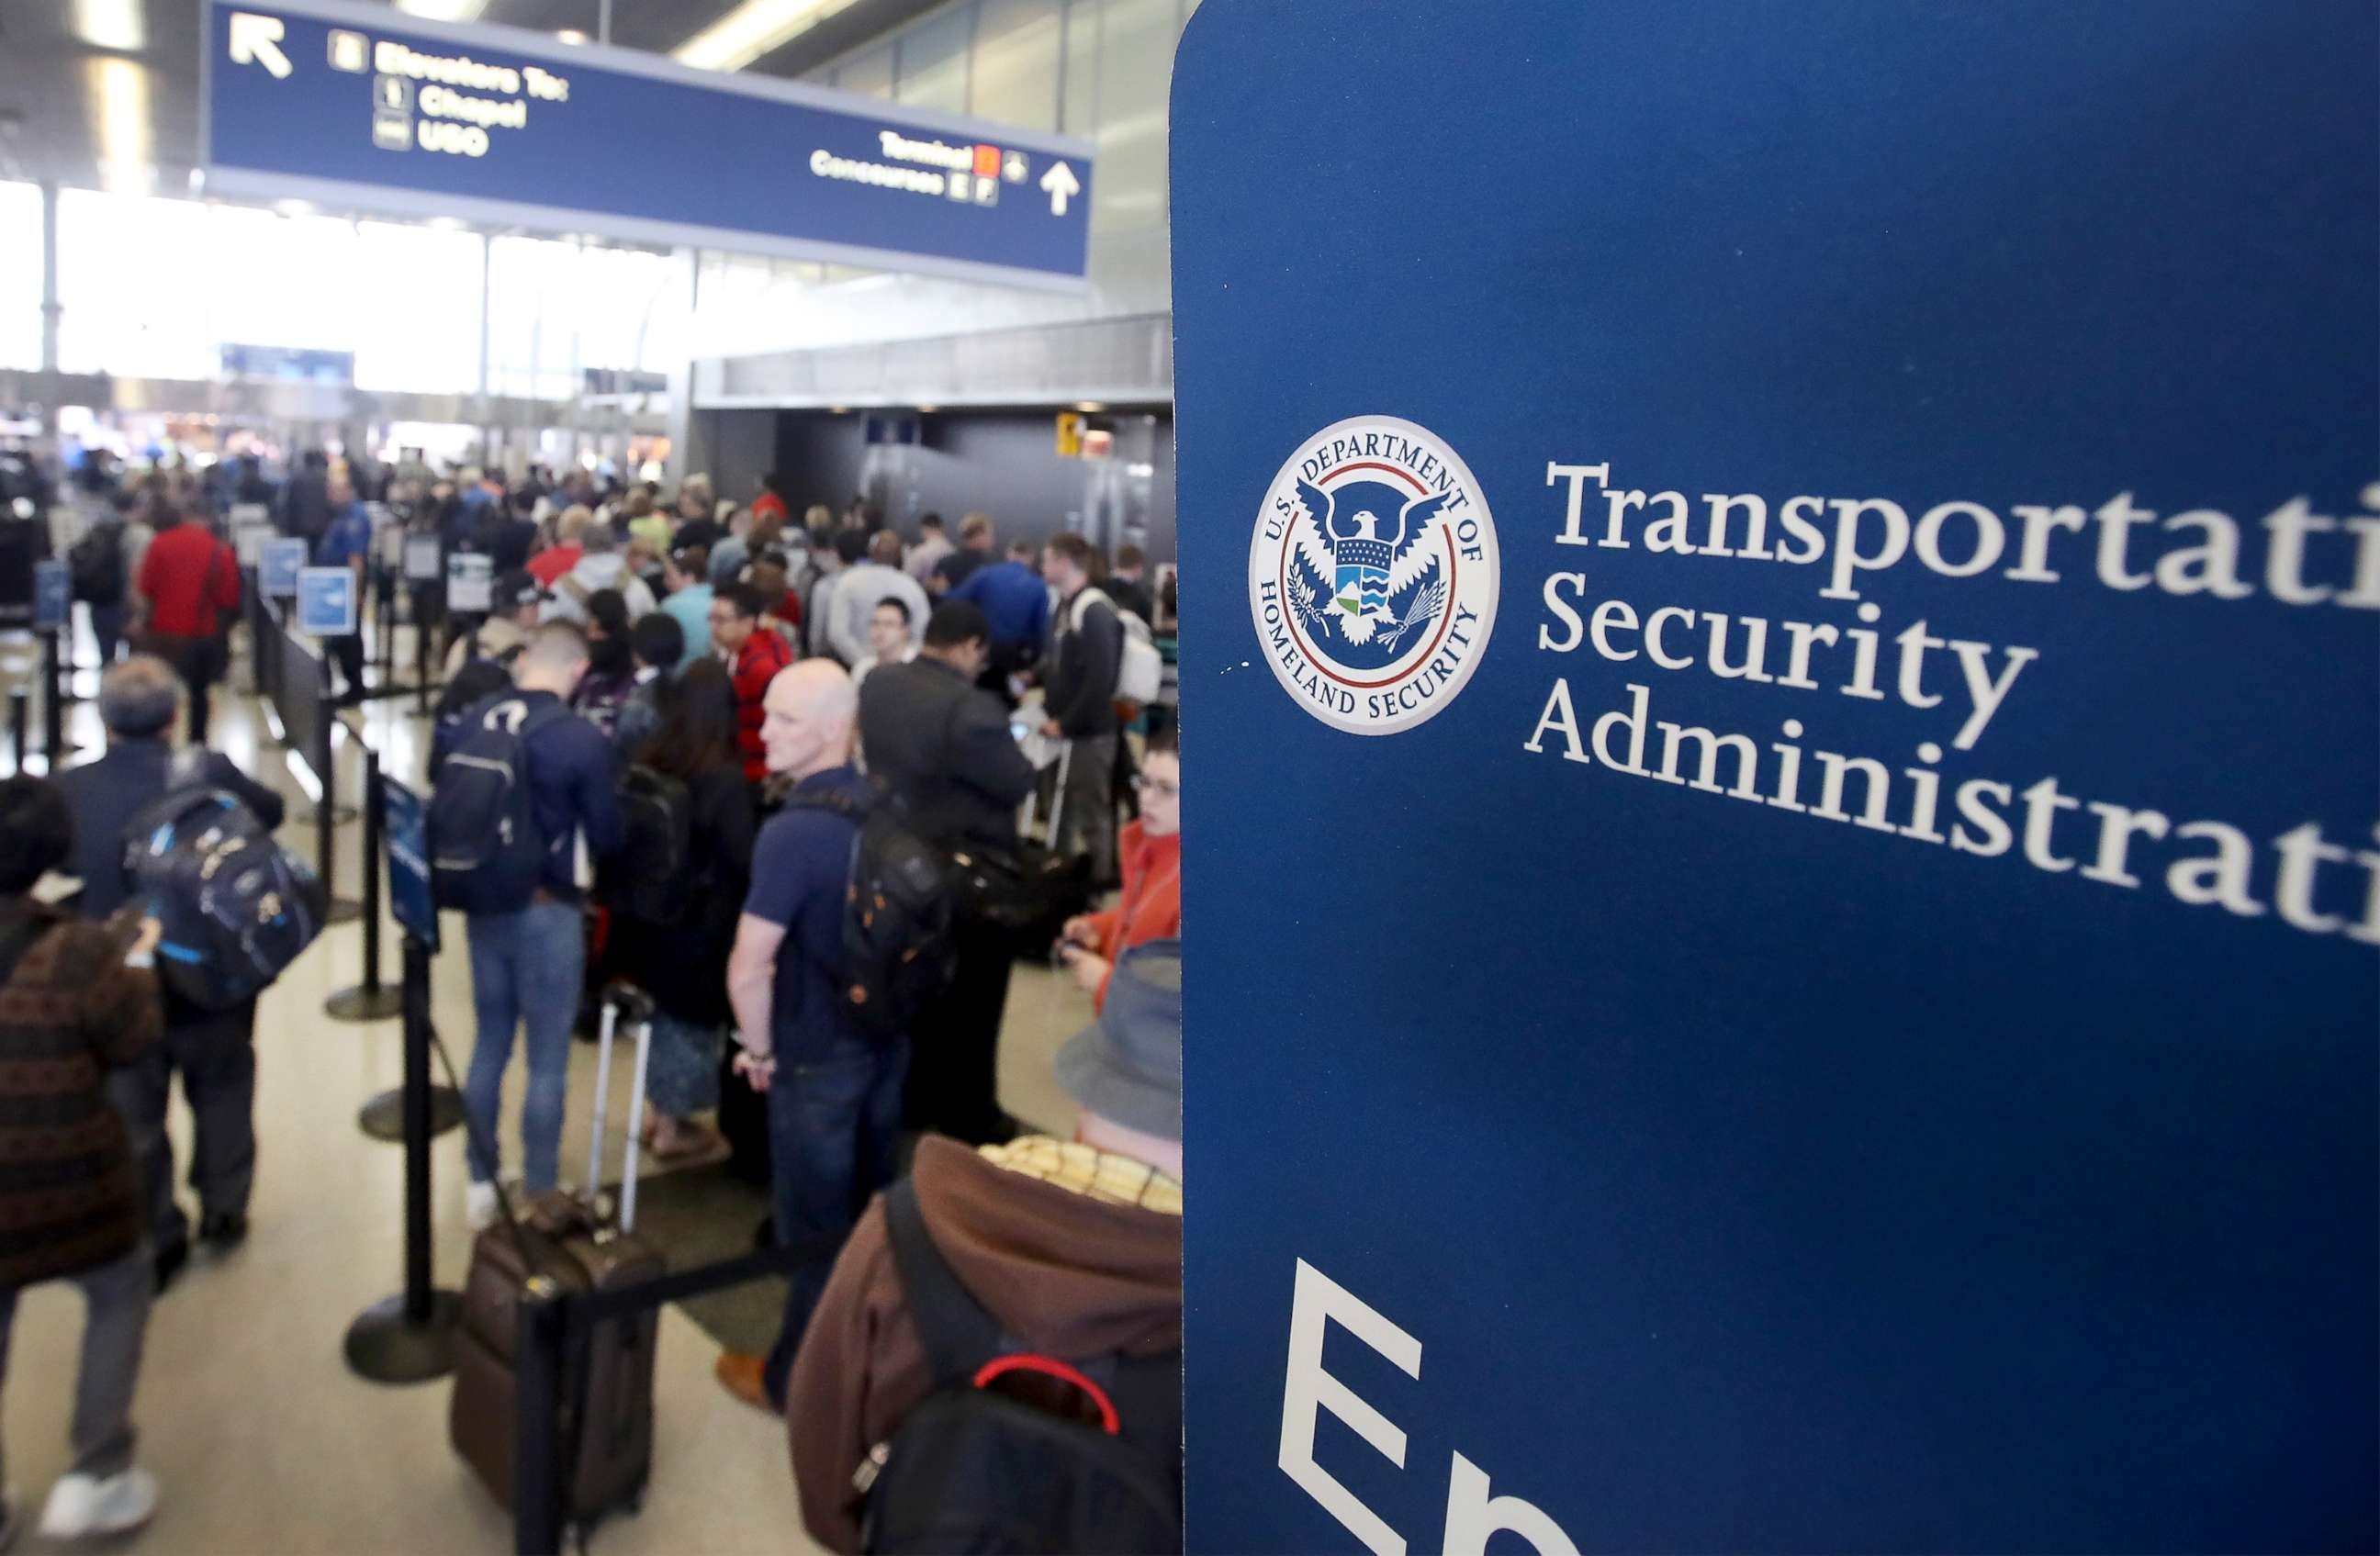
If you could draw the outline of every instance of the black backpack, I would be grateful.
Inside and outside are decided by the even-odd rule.
[[[599,901],[621,914],[647,924],[675,925],[685,919],[703,884],[689,876],[693,835],[691,793],[686,783],[643,764],[632,764],[625,769],[618,786],[618,801],[625,829],[623,849],[604,861],[599,870]]]
[[[860,1549],[878,1556],[929,1552],[1167,1553],[1182,1551],[1180,1352],[1147,1358],[1104,1357],[1069,1362],[1018,1351],[951,1270],[935,1247],[916,1200],[913,1178],[888,1188],[882,1200],[891,1246],[908,1309],[929,1359],[934,1389],[864,1461],[855,1484],[866,1495]],[[1094,1407],[1099,1424],[1026,1402],[1003,1379],[1041,1386],[1055,1380]]]
[[[907,1036],[920,1012],[949,989],[956,973],[955,899],[950,857],[914,830],[904,809],[888,800],[863,806],[832,790],[793,796],[790,806],[828,810],[858,822],[848,874],[838,988],[845,1013],[863,1032],[887,1043]]]
[[[536,822],[525,766],[526,742],[535,731],[569,716],[557,703],[531,707],[517,695],[489,698],[462,717],[453,745],[437,767],[427,819],[438,905],[474,913],[509,912],[526,907],[535,895],[548,845]]]
[[[69,549],[68,560],[73,598],[80,601],[102,604],[120,602],[126,594],[127,573],[121,525],[112,523],[96,524]]]
[[[125,870],[132,884],[132,899],[161,923],[155,962],[159,976],[174,992],[193,1005],[214,1011],[233,1008],[260,994],[318,935],[326,919],[328,894],[305,861],[280,845],[241,800],[220,789],[189,786],[200,772],[187,751],[174,765],[171,791],[135,814],[125,833]]]

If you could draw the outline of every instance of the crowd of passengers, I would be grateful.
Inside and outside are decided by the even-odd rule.
[[[179,1002],[148,967],[157,928],[128,897],[123,839],[129,818],[180,784],[220,788],[277,827],[283,799],[208,745],[210,704],[245,586],[223,519],[232,502],[258,503],[322,565],[366,568],[378,540],[366,496],[388,504],[383,525],[487,560],[488,609],[449,611],[435,582],[417,584],[416,620],[444,621],[436,749],[493,701],[522,705],[524,771],[543,861],[526,906],[467,915],[465,938],[477,1030],[466,1080],[468,1220],[480,1229],[498,1218],[503,1181],[530,1196],[557,1187],[571,1045],[589,988],[625,978],[655,1004],[643,1147],[663,1164],[734,1152],[726,1113],[749,1117],[781,1244],[834,1250],[797,1268],[768,1355],[722,1354],[715,1371],[734,1396],[786,1422],[806,1523],[829,1548],[856,1550],[867,1461],[935,1381],[899,1278],[880,1195],[905,1175],[938,1251],[1010,1339],[1047,1357],[1176,1357],[1181,1335],[1180,756],[1171,722],[1113,696],[1126,633],[1172,633],[1172,579],[1156,598],[1137,549],[1105,556],[1072,532],[1002,548],[988,515],[924,516],[904,536],[864,501],[791,513],[779,476],[737,505],[693,476],[666,499],[657,484],[357,466],[310,452],[278,483],[255,460],[152,476],[113,493],[69,556],[100,650],[104,751],[52,777],[0,781],[0,1360],[19,1289],[70,1280],[90,1301],[72,1425],[73,1467],[49,1495],[40,1528],[60,1539],[129,1532],[152,1515],[158,1487],[135,1463],[131,1411],[148,1310],[201,1251],[226,1258],[245,1240],[254,1174],[255,1006],[203,1011]],[[1021,811],[1055,814],[1050,853],[1079,862],[1096,897],[1044,946],[960,912],[953,979],[895,1042],[856,1029],[837,993],[847,882],[860,814],[887,802],[939,846],[1019,853]],[[1070,1139],[1027,1131],[1000,1105],[997,1055],[1012,971],[1021,954],[1054,961],[1092,1001],[1097,1018],[1059,1054],[1056,1080],[1080,1108]],[[681,910],[657,923],[599,905],[605,860],[625,843],[620,784],[637,767],[682,784],[692,815]],[[179,1203],[165,1113],[176,1074],[191,1114],[193,1220]],[[516,1043],[526,1054],[516,1178],[500,1157],[502,1083]],[[361,635],[328,645],[347,700],[368,692]],[[0,1507],[0,1547],[19,1520]]]

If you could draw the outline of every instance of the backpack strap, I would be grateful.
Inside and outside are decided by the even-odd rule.
[[[935,1246],[916,1197],[914,1177],[904,1177],[886,1190],[882,1199],[889,1239],[906,1303],[925,1349],[937,1388],[968,1381],[984,1363],[997,1357],[1002,1348],[1002,1326],[963,1285]]]

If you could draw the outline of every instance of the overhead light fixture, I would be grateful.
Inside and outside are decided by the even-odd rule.
[[[843,404],[835,404],[829,407],[830,414],[838,415],[849,414],[850,407]]]
[[[274,202],[273,209],[282,215],[294,217],[311,213],[316,209],[312,202],[299,199],[285,199]]]
[[[465,22],[477,20],[485,7],[486,0],[396,0],[396,8],[408,14],[432,20]]]
[[[462,229],[465,223],[459,219],[452,216],[437,216],[430,219],[426,224],[431,228],[443,231],[454,231]]]
[[[1075,403],[1075,410],[1087,414],[1095,414],[1106,410],[1105,403],[1094,400],[1082,400]]]
[[[695,67],[730,71],[740,69],[846,7],[853,0],[746,0],[671,52],[674,58]]]
[[[922,404],[915,407],[919,414],[937,414],[940,409],[939,405]]]
[[[154,180],[151,92],[148,72],[140,66],[126,59],[111,57],[86,61],[95,112],[102,187],[117,194],[149,194]]]
[[[563,43],[574,45],[585,44],[588,41],[588,35],[582,30],[571,28],[557,30],[555,36]]]
[[[74,0],[72,10],[74,34],[91,48],[137,54],[147,45],[145,19],[140,0]]]

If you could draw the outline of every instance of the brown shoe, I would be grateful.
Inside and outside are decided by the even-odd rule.
[[[764,1384],[765,1357],[723,1351],[714,1367],[715,1375],[727,1392],[743,1403],[773,1417],[777,1413],[767,1396]]]

